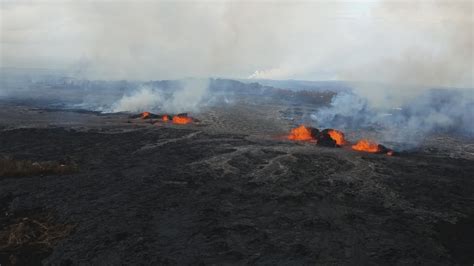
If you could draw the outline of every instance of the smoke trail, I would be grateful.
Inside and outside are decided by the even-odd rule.
[[[155,88],[151,85],[143,85],[130,94],[122,96],[123,97],[113,104],[110,111],[115,112],[133,112],[156,111],[176,113],[187,112],[196,112],[208,102],[211,97],[209,93],[209,79],[187,79],[176,82],[177,88],[167,89],[159,88]]]
[[[380,108],[372,106],[368,100],[353,93],[341,93],[334,97],[330,106],[322,108],[310,116],[320,127],[329,128],[338,128],[346,131],[369,130],[378,132],[378,141],[393,142],[415,145],[431,134],[438,133],[446,133],[474,137],[474,95],[468,90],[456,90],[432,89],[416,97],[400,107]]]
[[[180,82],[183,88],[175,90],[173,93],[167,100],[163,102],[163,109],[164,111],[177,113],[182,112],[197,112],[199,108],[205,105],[207,100],[209,100],[211,96],[209,93],[209,79],[187,79]]]
[[[124,95],[122,98],[112,105],[111,110],[113,112],[136,112],[151,111],[155,111],[159,110],[159,107],[163,105],[164,97],[161,92],[146,86],[143,86],[138,89],[129,95]]]
[[[120,80],[180,79],[184,77],[211,77],[319,80],[344,80],[356,85],[357,93],[367,99],[372,107],[384,108],[390,104],[403,105],[424,93],[431,86],[474,88],[474,63],[473,0],[356,1],[305,1],[295,2],[287,0],[269,2],[249,1],[224,1],[220,2],[196,1],[80,1],[49,1],[7,1],[1,5],[1,67],[28,67],[70,69],[70,75],[81,79]],[[174,110],[175,106],[186,105],[182,99],[193,94],[184,89],[181,96],[171,97],[158,105]],[[121,109],[133,109],[126,98]],[[0,94],[12,93],[1,83]],[[191,104],[176,109],[196,108]]]

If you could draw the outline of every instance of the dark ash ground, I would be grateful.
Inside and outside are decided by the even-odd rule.
[[[429,141],[416,152],[404,153],[396,157],[360,153],[348,150],[317,147],[308,143],[295,143],[277,139],[289,130],[291,123],[281,118],[283,107],[271,105],[212,108],[198,115],[202,124],[181,126],[150,124],[141,120],[129,121],[127,115],[102,115],[84,112],[49,111],[3,102],[0,113],[0,154],[9,155],[17,159],[74,161],[80,169],[77,173],[58,176],[0,177],[0,208],[2,213],[19,218],[41,212],[54,212],[56,224],[75,224],[75,230],[56,245],[52,251],[21,261],[22,251],[18,251],[19,263],[65,265],[87,264],[102,265],[134,264],[157,265],[191,264],[338,265],[457,265],[472,265],[474,241],[474,146],[472,142],[440,136]],[[12,254],[0,249],[0,265],[9,265]],[[13,219],[1,217],[0,228],[6,228]]]

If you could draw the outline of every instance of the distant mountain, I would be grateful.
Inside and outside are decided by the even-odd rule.
[[[344,91],[348,91],[352,88],[348,84],[342,81],[316,81],[294,80],[279,80],[257,79],[242,79],[238,81],[246,83],[258,83],[265,86],[271,86],[277,88],[295,90],[307,90],[330,91],[339,92]]]

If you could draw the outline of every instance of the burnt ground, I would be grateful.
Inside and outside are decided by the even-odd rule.
[[[103,115],[85,112],[54,112],[11,105],[3,105],[0,118],[0,154],[12,156],[17,160],[74,162],[78,167],[77,172],[59,175],[0,177],[0,209],[5,215],[0,218],[0,230],[25,217],[36,219],[45,213],[54,213],[51,223],[74,226],[73,230],[45,250],[32,249],[0,250],[0,265],[10,265],[14,256],[16,264],[93,265],[141,264],[150,265],[198,264],[331,265],[392,265],[396,264],[449,265],[472,265],[474,241],[474,171],[472,143],[448,140],[393,157],[355,152],[344,148],[337,149],[317,147],[310,143],[294,143],[277,138],[289,129],[289,124],[276,119],[279,109],[273,106],[217,108],[197,116],[203,123],[196,125],[175,126],[128,119],[126,115]],[[452,143],[447,147],[441,143]]]

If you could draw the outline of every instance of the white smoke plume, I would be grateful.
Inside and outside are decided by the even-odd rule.
[[[439,133],[474,137],[474,95],[468,90],[451,90],[435,89],[428,90],[401,106],[380,108],[372,106],[368,100],[353,93],[341,93],[334,97],[330,106],[322,108],[310,116],[316,124],[323,128],[335,128],[350,132],[361,130],[373,132],[376,139],[381,142],[403,144],[404,148],[409,148],[419,145],[428,135]]]
[[[178,88],[174,88],[165,90],[161,88],[155,88],[150,85],[143,85],[130,93],[125,95],[115,103],[112,106],[110,111],[115,112],[141,112],[145,111],[166,112],[174,113],[191,112],[199,112],[199,109],[205,105],[210,98],[209,89],[209,79],[187,79],[179,81]]]
[[[182,88],[178,89],[172,93],[171,97],[163,103],[163,111],[178,113],[183,112],[198,112],[200,107],[204,106],[211,97],[209,93],[209,79],[188,79],[179,82],[182,84]]]
[[[474,2],[470,0],[417,0],[305,1],[276,0],[272,1],[104,1],[40,0],[36,1],[4,0],[0,6],[1,31],[0,62],[2,67],[30,67],[67,69],[72,76],[86,79],[141,80],[180,79],[184,77],[211,77],[322,80],[342,80],[351,82],[361,97],[366,98],[372,107],[385,108],[406,104],[433,86],[467,88],[472,94],[474,87]],[[145,104],[158,105],[163,108],[184,110],[195,105],[180,107],[186,97],[195,98],[185,89],[176,91],[184,95]],[[133,99],[126,96],[116,110],[134,109]],[[139,97],[152,93],[145,91]],[[162,99],[156,94],[154,99]]]
[[[345,67],[341,69],[339,77],[344,80],[353,81],[358,94],[368,99],[373,106],[382,107],[389,105],[398,105],[406,103],[433,87],[449,87],[468,88],[474,94],[474,2],[459,0],[450,1],[436,0],[415,0],[413,1],[380,1],[372,6],[370,13],[370,19],[366,20],[367,31],[354,54],[349,56]],[[379,29],[375,23],[385,25]]]
[[[111,112],[135,112],[154,111],[159,110],[159,107],[164,103],[164,97],[160,91],[155,90],[150,87],[146,86],[142,86],[128,95],[124,95],[122,98],[112,105]]]

